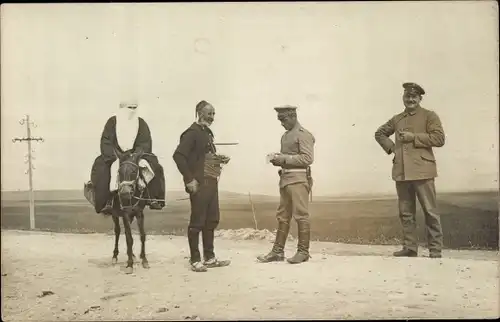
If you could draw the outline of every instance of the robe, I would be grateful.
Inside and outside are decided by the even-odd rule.
[[[134,150],[134,143],[137,139],[140,127],[139,117],[129,114],[129,109],[121,109],[120,112],[115,115],[116,120],[115,125],[116,146],[122,151]],[[139,161],[139,167],[142,169],[141,172],[145,180],[145,182],[141,179],[139,180],[139,184],[143,189],[154,176],[154,172],[148,162],[141,158]],[[119,160],[115,160],[111,166],[111,173],[110,190],[113,191],[118,189],[118,176]],[[150,137],[147,141],[151,141]],[[144,128],[142,132],[144,133]]]
[[[117,115],[108,118],[101,136],[100,145],[100,150],[101,154],[95,159],[91,173],[91,182],[93,183],[95,196],[95,202],[94,206],[97,213],[101,211],[110,197],[112,188],[115,183],[111,184],[111,168],[114,163],[116,169],[117,158],[113,151],[115,149],[123,153],[130,149],[134,151],[140,149],[146,154],[141,157],[149,164],[154,176],[150,183],[150,198],[157,199],[165,199],[165,180],[162,166],[159,163],[157,158],[152,152],[152,139],[149,127],[142,117],[136,117],[137,122],[135,126],[137,130],[134,137],[134,126],[131,131],[125,131],[124,128],[117,124]]]

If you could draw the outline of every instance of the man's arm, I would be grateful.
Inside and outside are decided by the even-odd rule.
[[[195,145],[196,134],[193,130],[188,130],[182,134],[180,138],[180,142],[175,151],[173,155],[174,162],[175,162],[179,171],[183,177],[184,184],[188,184],[194,179],[194,177],[189,168],[188,162],[188,158],[191,152]]]
[[[283,164],[286,168],[288,166],[297,167],[305,167],[309,166],[313,163],[314,159],[314,149],[315,139],[313,135],[309,133],[305,132],[301,132],[298,139],[299,147],[299,154],[293,155],[283,155]]]
[[[100,142],[100,150],[105,162],[112,162],[116,160],[116,156],[114,152],[113,135],[113,119],[111,116],[107,121],[102,132]]]
[[[430,111],[427,121],[427,133],[414,133],[414,144],[416,148],[441,147],[445,144],[445,136],[442,124],[438,115],[434,112]]]
[[[151,153],[152,153],[152,138],[151,133],[149,127],[145,121],[141,118],[139,120],[139,129],[135,144],[134,152]]]
[[[394,150],[395,144],[389,137],[395,133],[395,129],[393,120],[392,118],[378,128],[375,133],[375,139],[387,154],[391,154]]]

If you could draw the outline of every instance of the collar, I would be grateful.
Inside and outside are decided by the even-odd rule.
[[[421,108],[420,106],[410,111],[409,110],[405,108],[404,113],[406,115],[412,115],[412,116],[416,114]]]
[[[203,128],[209,128],[209,126],[197,120],[197,121],[194,122]]]
[[[301,128],[301,124],[297,121],[295,125],[289,130],[286,132],[290,132],[295,130],[299,130]]]
[[[212,136],[214,136],[212,131],[211,131],[210,127],[204,124],[202,124],[196,121],[196,122],[193,123],[193,126],[199,127],[197,128],[203,131],[207,132]]]

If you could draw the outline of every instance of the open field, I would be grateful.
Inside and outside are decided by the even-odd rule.
[[[385,244],[396,245],[400,243],[401,233],[396,200],[393,196],[381,198],[315,198],[311,206],[311,236],[313,240],[363,244]],[[498,192],[472,192],[468,193],[438,193],[438,204],[442,219],[445,247],[456,249],[498,249]],[[81,191],[36,192],[36,227],[41,230],[63,232],[95,232],[106,233],[111,231],[113,227],[111,219],[95,213],[91,205],[84,199]],[[187,196],[183,193],[168,193],[169,205],[161,211],[146,210],[146,228],[148,234],[165,234],[184,235],[189,218],[189,202],[176,200]],[[248,196],[231,193],[221,193],[221,218],[220,229],[256,228]],[[2,206],[1,225],[3,229],[29,229],[29,210],[26,192],[2,192]],[[276,226],[275,212],[278,202],[278,198],[266,196],[252,196],[256,213],[257,228],[274,231]],[[417,220],[419,226],[420,242],[425,246],[425,234],[422,213],[419,206]],[[291,233],[296,236],[296,226],[292,226]]]
[[[351,319],[470,318],[494,318],[499,316],[498,277],[498,253],[493,251],[467,251],[445,250],[443,259],[417,258],[394,258],[390,255],[398,246],[373,246],[338,244],[326,242],[311,242],[313,257],[309,262],[293,266],[285,262],[264,264],[255,262],[255,256],[270,249],[270,242],[261,240],[235,240],[231,238],[216,238],[217,256],[232,260],[231,266],[212,269],[205,273],[194,273],[189,270],[187,261],[188,247],[184,237],[172,236],[149,236],[145,245],[151,269],[145,269],[136,263],[134,274],[127,275],[122,272],[125,260],[125,240],[121,239],[118,265],[111,266],[113,236],[101,234],[76,234],[12,231],[3,230],[2,235],[2,320],[12,321],[101,320],[202,320]],[[286,247],[287,256],[294,251],[293,244]],[[141,244],[137,241],[134,248],[137,255]]]

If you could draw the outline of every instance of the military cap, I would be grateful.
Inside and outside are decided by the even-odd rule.
[[[285,105],[277,107],[273,108],[279,113],[294,112],[295,112],[297,108],[297,107],[289,105]]]
[[[408,92],[413,94],[424,95],[425,93],[424,89],[419,85],[415,83],[411,82],[407,82],[403,84],[403,88]]]

